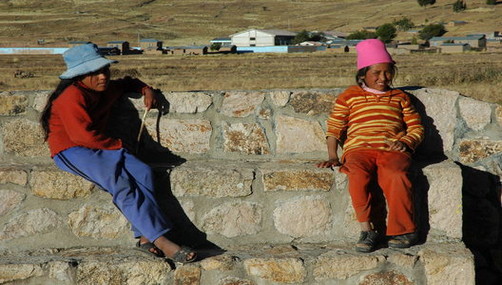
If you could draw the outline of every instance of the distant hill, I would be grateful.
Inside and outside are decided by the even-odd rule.
[[[164,41],[166,45],[207,44],[213,37],[223,37],[249,28],[270,29],[284,29],[292,31],[310,30],[351,32],[368,27],[373,27],[406,17],[412,20],[417,26],[431,23],[457,21],[465,21],[466,24],[447,28],[449,35],[453,36],[485,32],[502,31],[502,2],[494,6],[485,5],[485,0],[467,0],[467,11],[455,14],[452,9],[453,0],[438,0],[433,6],[420,7],[416,0],[370,0],[298,1],[294,0],[262,1],[237,0],[233,1],[153,0],[1,0],[0,5],[0,46],[37,46],[37,40],[43,39],[47,45],[64,45],[69,41],[91,41],[101,44],[114,40],[128,40],[134,47],[140,38],[154,38]],[[411,39],[411,33],[401,32],[398,37],[402,39]]]

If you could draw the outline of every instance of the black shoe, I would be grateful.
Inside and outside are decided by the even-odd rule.
[[[417,236],[414,232],[412,233],[404,234],[391,237],[391,238],[388,242],[389,249],[390,248],[408,248],[415,244],[417,240]]]
[[[374,250],[377,244],[378,240],[378,233],[375,231],[363,231],[360,233],[360,237],[356,245],[355,250],[359,252],[362,252],[366,253],[370,252]]]

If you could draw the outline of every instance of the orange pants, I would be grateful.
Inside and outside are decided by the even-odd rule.
[[[413,211],[411,187],[411,183],[407,175],[407,171],[411,163],[411,158],[409,154],[395,151],[373,150],[355,150],[348,153],[344,156],[344,162],[340,169],[341,172],[345,173],[348,177],[349,190],[358,222],[371,222],[370,211],[371,213],[371,192],[368,186],[373,178],[377,179],[378,184],[382,190],[387,202],[388,211],[387,222],[387,235],[399,235],[414,232],[416,228],[413,218]]]

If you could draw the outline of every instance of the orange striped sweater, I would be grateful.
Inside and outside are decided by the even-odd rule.
[[[333,136],[343,144],[344,155],[353,150],[362,148],[379,149],[387,149],[386,141],[394,141],[398,140],[404,143],[413,151],[423,139],[424,133],[424,129],[422,125],[420,116],[411,103],[409,96],[404,92],[397,89],[393,89],[381,95],[370,93],[365,91],[360,87],[356,85],[348,88],[342,93],[337,98],[331,113],[327,121],[327,136]]]

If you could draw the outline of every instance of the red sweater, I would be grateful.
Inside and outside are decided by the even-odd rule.
[[[338,96],[336,100],[332,111],[327,121],[327,136],[332,136],[343,143],[344,155],[349,152],[355,149],[369,148],[374,149],[387,149],[387,141],[400,141],[406,144],[411,150],[415,150],[418,144],[423,140],[424,132],[420,116],[412,104],[408,95],[402,91],[397,89],[393,89],[381,95],[374,94],[364,91],[360,86],[351,86]]]
[[[51,113],[49,121],[49,131],[48,142],[52,158],[61,151],[76,146],[80,146],[93,149],[106,149],[110,150],[122,148],[122,143],[120,139],[108,137],[105,133],[111,109],[115,101],[126,92],[135,92],[140,93],[147,85],[139,80],[130,78],[110,81],[109,85],[106,91],[102,92],[96,92],[87,88],[82,83],[75,83],[64,90],[61,95],[52,102]]]

